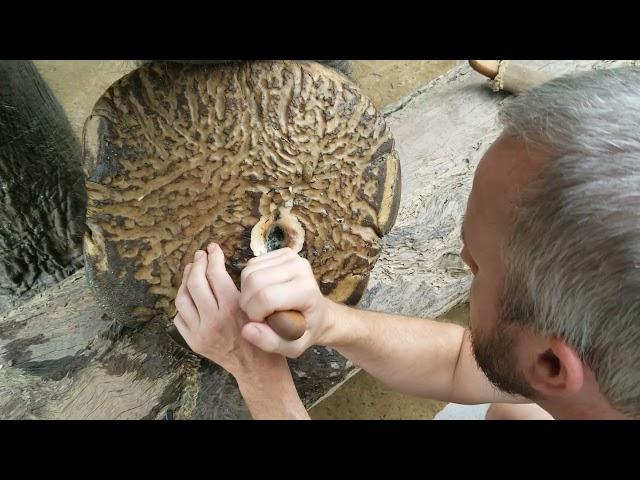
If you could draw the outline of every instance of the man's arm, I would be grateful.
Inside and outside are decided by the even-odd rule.
[[[330,327],[318,341],[322,344],[332,347],[391,388],[406,393],[443,401],[466,404],[526,402],[526,400],[503,393],[493,386],[478,367],[472,352],[469,330],[457,325],[421,318],[407,317],[354,309],[331,302],[328,311]]]
[[[235,375],[240,391],[251,414],[253,419],[260,420],[280,420],[284,419],[297,420],[310,420],[309,415],[300,398],[295,387],[290,371],[285,360],[283,368],[264,370],[257,366],[253,371]]]
[[[243,272],[240,305],[250,321],[242,330],[242,336],[265,351],[275,352],[291,357],[297,357],[313,344],[332,347],[387,385],[400,391],[444,401],[459,403],[527,403],[526,399],[502,393],[492,385],[478,367],[472,352],[469,331],[459,326],[426,319],[400,316],[354,309],[333,302],[322,296],[307,261],[288,249],[282,249],[251,260]],[[274,311],[301,310],[307,323],[307,331],[301,339],[291,342],[282,340],[263,320]]]

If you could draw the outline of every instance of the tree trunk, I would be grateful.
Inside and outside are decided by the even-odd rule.
[[[151,321],[135,330],[125,330],[102,313],[85,281],[84,272],[80,271],[11,312],[0,317],[0,418],[93,418],[124,419],[157,418],[248,418],[248,413],[232,378],[218,367],[179,348],[168,339],[159,323]],[[471,277],[458,256],[460,248],[459,229],[475,167],[484,152],[498,135],[497,113],[500,105],[510,97],[504,93],[494,93],[485,85],[486,79],[464,64],[386,109],[386,120],[393,133],[402,164],[402,201],[394,228],[384,237],[383,252],[372,272],[369,286],[360,305],[365,308],[411,315],[437,317],[466,298]],[[291,363],[294,379],[305,405],[310,408],[357,371],[357,367],[330,349],[315,347]],[[617,66],[626,62],[580,61],[530,61],[522,64],[557,75],[576,70]]]

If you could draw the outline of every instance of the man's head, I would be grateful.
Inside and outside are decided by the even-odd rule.
[[[462,256],[475,274],[471,289],[471,320],[475,358],[490,380],[503,390],[537,399],[577,416],[611,410],[640,418],[640,71],[629,69],[595,71],[556,79],[510,101],[500,114],[505,130],[478,165],[463,227],[465,240]]]

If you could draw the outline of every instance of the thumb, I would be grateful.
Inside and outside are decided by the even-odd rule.
[[[255,346],[266,352],[277,353],[284,355],[286,350],[285,341],[280,337],[267,325],[261,322],[249,322],[243,326],[241,334],[244,339]]]

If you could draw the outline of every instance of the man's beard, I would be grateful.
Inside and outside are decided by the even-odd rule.
[[[517,367],[517,359],[515,353],[516,328],[506,322],[501,318],[490,332],[473,331],[471,336],[474,356],[479,366],[491,383],[504,392],[511,394],[520,395],[526,398],[535,399],[537,395]]]

